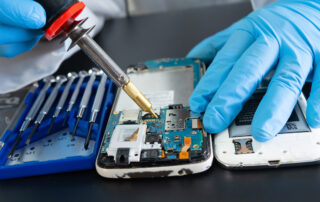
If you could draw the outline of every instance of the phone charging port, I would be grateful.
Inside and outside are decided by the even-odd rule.
[[[269,166],[276,166],[280,165],[280,160],[272,160],[268,161]]]

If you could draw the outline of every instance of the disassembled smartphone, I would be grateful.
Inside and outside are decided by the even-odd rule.
[[[200,79],[205,69],[204,65],[198,60],[184,59],[164,59],[162,60],[150,61],[140,65],[129,67],[128,72],[129,77],[153,104],[155,111],[159,118],[155,118],[151,114],[141,111],[138,107],[126,94],[119,90],[117,93],[115,101],[105,132],[104,136],[96,162],[96,169],[101,176],[109,178],[165,177],[166,176],[180,176],[190,174],[203,172],[211,167],[213,158],[212,143],[211,136],[205,132],[202,127],[202,123],[199,116],[192,114],[189,108],[188,100],[195,86]]]
[[[232,169],[266,167],[274,167],[299,165],[314,164],[320,161],[320,129],[314,129],[309,126],[306,121],[306,100],[303,94],[301,94],[295,107],[290,117],[284,127],[278,135],[270,141],[262,143],[254,140],[251,134],[251,123],[255,112],[266,91],[266,86],[261,86],[247,102],[239,114],[229,128],[214,136],[215,157],[224,167]]]

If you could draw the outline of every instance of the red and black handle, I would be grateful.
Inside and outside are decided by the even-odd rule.
[[[62,28],[69,22],[67,21],[73,20],[82,12],[85,6],[86,5],[82,2],[77,1],[79,0],[34,0],[36,1],[45,9],[47,18],[45,27],[43,28],[45,32],[45,37],[49,40],[51,40],[60,34],[63,30]]]

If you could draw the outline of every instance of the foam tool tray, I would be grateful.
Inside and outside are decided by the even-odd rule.
[[[22,133],[21,140],[11,158],[7,157],[20,131],[21,126],[40,93],[45,85],[45,81],[39,81],[34,89],[29,92],[24,101],[22,109],[11,129],[6,130],[0,141],[0,179],[5,179],[46,174],[71,171],[89,169],[94,168],[96,156],[113,102],[114,98],[115,86],[109,78],[106,82],[101,107],[96,120],[92,128],[92,133],[88,149],[83,148],[88,131],[91,110],[99,84],[102,78],[102,75],[97,75],[92,86],[92,91],[89,102],[74,138],[71,136],[76,120],[76,118],[81,100],[90,77],[88,74],[84,79],[80,89],[79,94],[65,124],[64,120],[67,114],[66,111],[73,92],[75,91],[79,77],[73,81],[65,103],[60,113],[55,121],[50,134],[46,134],[49,128],[57,105],[68,81],[61,85],[52,106],[46,115],[37,131],[33,136],[28,146],[25,142],[35,126],[35,119],[48,98],[52,92],[57,82],[53,82],[51,86],[46,92],[45,100],[27,129]]]

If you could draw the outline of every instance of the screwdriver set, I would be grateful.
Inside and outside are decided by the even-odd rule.
[[[21,105],[15,114],[16,119],[12,117],[11,124],[0,136],[0,179],[4,179],[45,174],[78,170],[89,169],[94,167],[96,157],[106,123],[113,103],[114,93],[116,87],[112,81],[100,70],[93,68],[88,71],[72,72],[66,75],[50,76],[43,79],[30,87]]]

